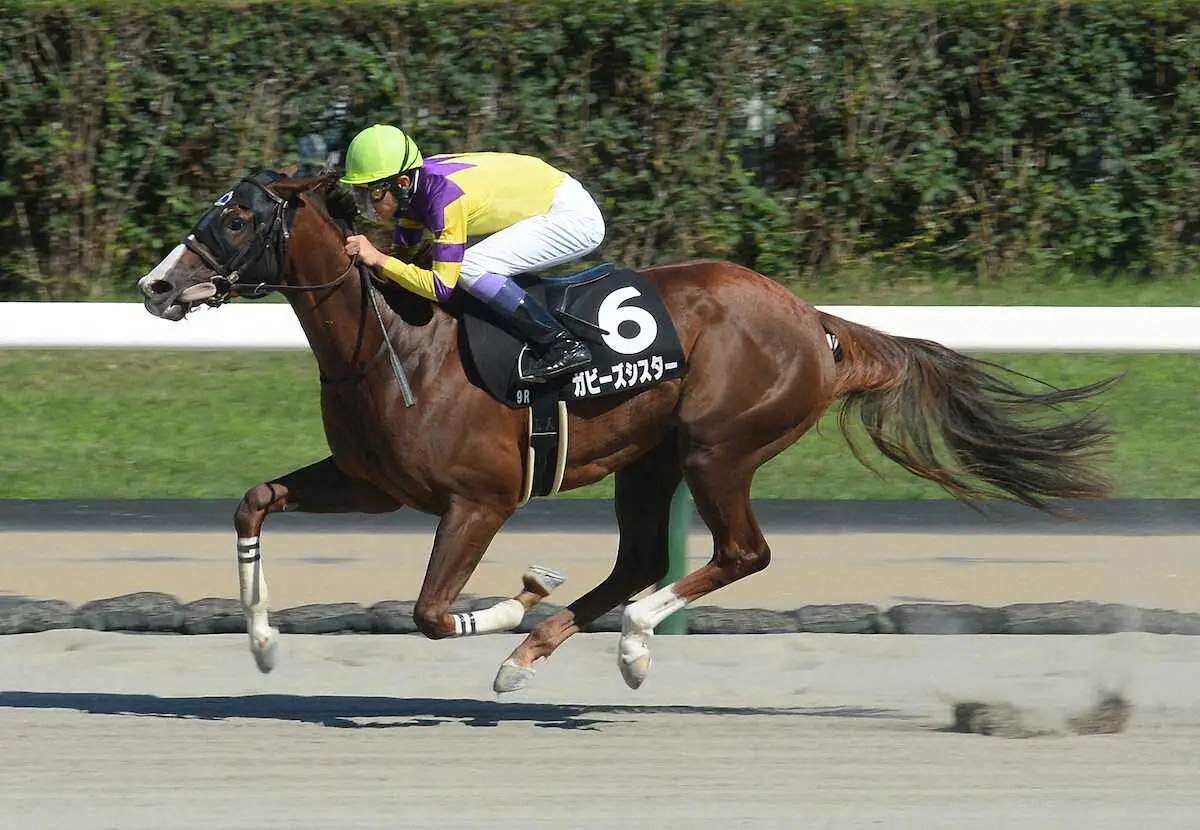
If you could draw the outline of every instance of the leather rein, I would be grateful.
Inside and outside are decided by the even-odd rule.
[[[406,407],[415,406],[415,399],[409,382],[393,346],[371,285],[375,278],[369,269],[362,265],[358,255],[350,256],[346,268],[335,280],[315,285],[294,285],[278,282],[260,281],[252,285],[240,281],[240,271],[254,267],[271,249],[275,250],[274,272],[281,272],[286,246],[291,237],[288,216],[289,203],[272,192],[266,185],[252,177],[248,177],[242,182],[253,184],[275,203],[270,222],[264,223],[249,246],[239,251],[227,264],[220,263],[208,248],[192,233],[185,238],[184,245],[204,261],[215,273],[212,282],[216,293],[203,302],[215,308],[234,298],[260,299],[272,293],[307,293],[337,289],[357,268],[363,272],[363,288],[369,299],[381,332],[383,342]],[[362,372],[344,379],[330,380],[322,376],[321,383],[329,385],[360,381],[375,362],[372,357]]]

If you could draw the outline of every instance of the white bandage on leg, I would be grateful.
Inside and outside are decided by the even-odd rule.
[[[488,608],[475,611],[450,613],[455,623],[455,636],[465,636],[493,633],[515,629],[522,621],[526,609],[518,599],[507,599]]]
[[[268,615],[268,591],[262,564],[258,536],[237,539],[237,546],[240,598],[246,621],[251,652],[261,672],[270,672],[278,660],[278,631],[270,627]]]
[[[259,536],[239,538],[237,544],[238,567],[241,603],[247,614],[265,606],[268,600],[268,592],[262,567],[259,540]]]

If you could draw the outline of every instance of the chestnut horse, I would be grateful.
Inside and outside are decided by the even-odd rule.
[[[650,666],[650,635],[663,619],[716,590],[768,567],[770,552],[750,504],[751,482],[758,467],[798,440],[839,399],[844,434],[854,413],[881,454],[970,505],[994,496],[1058,514],[1054,499],[1104,497],[1111,487],[1093,466],[1111,436],[1095,413],[1059,413],[1060,405],[1084,401],[1110,388],[1111,378],[1083,387],[1027,393],[1001,377],[1000,368],[927,340],[892,336],[814,309],[775,281],[728,261],[694,261],[646,269],[677,329],[689,369],[684,377],[632,392],[570,403],[569,442],[561,492],[615,475],[615,510],[619,536],[613,570],[601,583],[539,624],[503,662],[493,684],[497,692],[519,689],[534,675],[534,664],[598,617],[625,602],[617,663],[629,687],[640,687]],[[275,511],[384,513],[406,506],[440,517],[413,617],[419,630],[431,639],[511,630],[561,579],[551,571],[532,568],[519,595],[468,615],[449,611],[500,528],[522,503],[527,413],[505,406],[473,382],[464,368],[455,313],[363,274],[343,249],[349,216],[333,175],[299,178],[262,171],[243,180],[205,212],[185,241],[139,282],[148,312],[175,321],[200,305],[276,291],[286,294],[322,373],[321,410],[330,456],[247,490],[235,513],[240,589],[252,654],[263,672],[275,665],[278,633],[269,622],[259,540],[265,517]],[[714,540],[711,561],[634,603],[632,597],[661,581],[668,570],[669,502],[683,480]],[[1033,425],[1023,416],[1054,415]]]

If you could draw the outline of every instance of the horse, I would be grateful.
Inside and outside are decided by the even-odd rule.
[[[873,469],[850,430],[862,429],[881,455],[975,509],[992,499],[1007,500],[1059,517],[1071,515],[1059,500],[1105,498],[1113,488],[1099,465],[1113,435],[1096,408],[1074,414],[1063,409],[1106,393],[1116,377],[1073,388],[1022,389],[1016,379],[1036,380],[932,341],[889,334],[818,310],[769,277],[728,260],[694,259],[641,269],[668,311],[688,366],[684,376],[633,391],[571,402],[565,417],[571,440],[560,473],[560,493],[614,476],[617,541],[613,569],[600,583],[535,626],[499,667],[492,686],[500,694],[529,684],[539,663],[600,616],[624,603],[616,664],[630,689],[641,687],[651,666],[651,638],[657,624],[701,598],[767,568],[772,555],[749,498],[755,471],[810,430],[834,403],[841,402],[838,424],[858,461]],[[202,306],[282,292],[294,311],[320,371],[320,408],[329,456],[248,489],[234,511],[240,594],[252,654],[261,672],[270,672],[278,660],[278,630],[271,626],[261,548],[263,520],[278,511],[384,513],[406,507],[437,516],[438,524],[412,618],[421,634],[436,639],[510,631],[563,580],[550,568],[531,567],[517,595],[471,613],[451,613],[453,604],[506,520],[524,504],[523,463],[529,440],[526,413],[490,396],[467,371],[459,335],[464,312],[417,297],[379,277],[343,251],[352,218],[333,173],[298,176],[263,169],[243,178],[204,212],[188,236],[137,283],[149,314],[176,322]],[[670,503],[683,482],[712,537],[712,558],[673,583],[658,587],[667,574]]]

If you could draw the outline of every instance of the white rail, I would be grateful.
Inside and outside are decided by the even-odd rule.
[[[1200,307],[906,306],[819,306],[824,311],[895,334],[930,339],[963,352],[1200,352]],[[155,319],[137,303],[0,302],[0,349],[253,349],[282,350],[307,349],[307,341],[288,304],[274,302],[235,303],[216,310],[204,309],[177,323]]]

